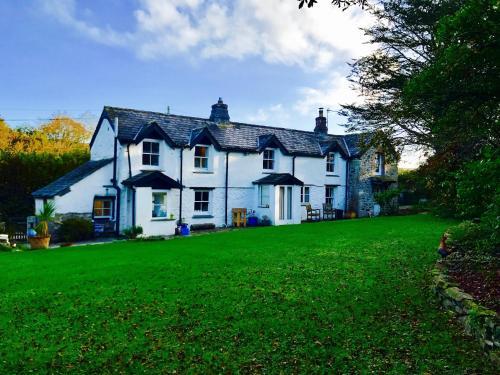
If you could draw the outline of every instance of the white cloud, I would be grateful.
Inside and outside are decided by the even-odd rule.
[[[316,113],[318,107],[323,107],[335,111],[329,114],[329,128],[336,133],[344,133],[345,129],[339,125],[345,122],[345,118],[337,114],[341,104],[360,103],[362,99],[359,95],[359,93],[351,88],[351,85],[343,72],[332,72],[326,76],[324,80],[319,83],[318,87],[303,87],[298,89],[298,99],[293,108],[300,114],[304,116]]]
[[[296,2],[289,0],[264,1],[260,0],[216,0],[212,1],[200,0],[140,0],[134,13],[135,23],[128,32],[119,32],[108,25],[91,24],[83,19],[84,10],[79,10],[75,0],[40,0],[44,11],[63,23],[96,42],[130,48],[140,57],[146,59],[157,59],[182,54],[208,59],[221,58],[231,58],[240,59],[257,56],[270,63],[297,65],[307,69],[325,70],[331,67],[333,63],[346,60],[362,54],[368,47],[362,43],[364,39],[359,28],[368,24],[369,20],[367,14],[355,9],[342,12],[327,2],[318,4],[313,9],[299,10]]]
[[[258,124],[263,124],[277,126],[286,127],[290,120],[290,114],[282,104],[276,104],[263,108],[259,108],[256,113],[247,116],[244,121]]]

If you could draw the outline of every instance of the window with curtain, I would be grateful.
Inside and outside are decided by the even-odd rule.
[[[333,152],[329,152],[326,159],[326,171],[329,173],[333,173],[335,170],[335,155]]]
[[[94,218],[112,218],[113,214],[113,203],[111,199],[101,198],[94,200],[93,210],[93,214]]]
[[[270,186],[268,185],[259,185],[259,206],[262,207],[269,207],[270,201]]]
[[[195,195],[194,200],[194,211],[197,212],[207,213],[209,212],[210,204],[209,197],[210,199],[210,191],[208,190],[195,190],[194,195]]]
[[[163,218],[167,217],[167,193],[163,192],[156,192],[152,193],[152,217],[155,218]]]
[[[195,146],[194,165],[195,169],[208,169],[208,157],[209,151],[208,146]]]

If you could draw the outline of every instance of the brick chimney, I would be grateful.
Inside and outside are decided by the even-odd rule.
[[[212,106],[211,114],[209,119],[212,121],[219,123],[224,122],[229,122],[230,119],[228,111],[228,105],[223,103],[223,99],[219,97],[219,99],[217,103],[213,105]]]
[[[327,134],[328,132],[327,122],[326,119],[323,114],[323,109],[321,106],[319,109],[319,115],[316,119],[316,124],[314,130],[315,133],[320,134]]]

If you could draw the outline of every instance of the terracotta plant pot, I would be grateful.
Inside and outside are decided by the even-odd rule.
[[[48,236],[37,236],[29,237],[28,240],[30,244],[31,249],[47,249],[49,246],[51,236],[50,235]]]

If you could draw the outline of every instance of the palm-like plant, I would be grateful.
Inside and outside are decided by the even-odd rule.
[[[36,216],[38,217],[39,223],[36,228],[38,236],[47,237],[49,236],[49,229],[48,227],[49,223],[55,219],[54,215],[56,210],[54,201],[49,201],[45,203]]]

